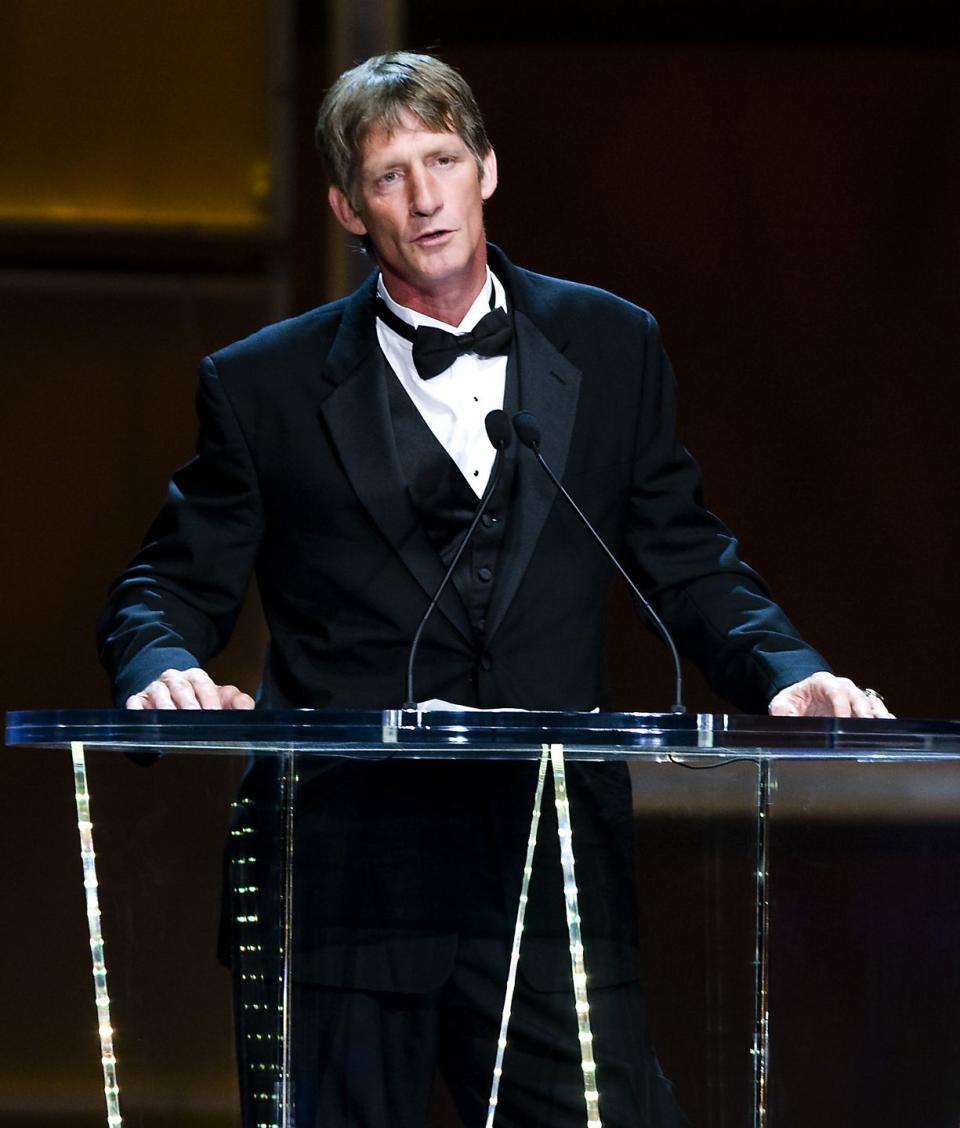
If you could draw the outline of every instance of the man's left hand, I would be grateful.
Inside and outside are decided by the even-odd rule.
[[[818,672],[780,691],[771,701],[768,708],[769,714],[777,716],[821,716],[879,718],[893,718],[882,698],[875,691],[862,689],[849,679],[838,677],[828,672]]]

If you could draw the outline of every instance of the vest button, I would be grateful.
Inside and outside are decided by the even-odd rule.
[[[477,575],[480,580],[485,583],[489,582],[493,577],[493,572],[488,566],[482,566],[477,570]]]

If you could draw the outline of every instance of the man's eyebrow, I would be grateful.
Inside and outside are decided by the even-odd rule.
[[[382,160],[373,162],[367,165],[364,171],[367,176],[378,176],[389,170],[400,167],[406,162],[399,158],[392,160]]]
[[[413,159],[425,159],[439,155],[458,151],[463,143],[456,135],[452,135],[423,152]],[[368,174],[375,176],[394,168],[402,167],[408,163],[411,158],[407,156],[398,156],[393,159],[382,158],[371,162],[368,167]]]

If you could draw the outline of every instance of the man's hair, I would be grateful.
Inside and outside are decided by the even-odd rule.
[[[400,127],[403,113],[407,111],[418,117],[429,130],[437,132],[452,131],[460,136],[476,160],[478,175],[482,175],[484,159],[491,149],[479,109],[468,85],[456,70],[432,56],[399,51],[370,58],[340,76],[325,96],[319,110],[315,139],[330,181],[346,195],[352,206],[356,205],[356,179],[364,140],[371,129],[380,125],[390,133]]]

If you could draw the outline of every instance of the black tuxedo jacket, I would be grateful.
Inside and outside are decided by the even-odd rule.
[[[198,454],[171,482],[169,498],[130,567],[114,586],[100,622],[101,652],[120,702],[168,668],[202,665],[226,643],[251,576],[255,574],[272,641],[259,697],[262,706],[391,707],[402,702],[407,649],[422,613],[441,580],[443,566],[418,521],[401,473],[387,403],[388,370],[376,339],[372,279],[352,296],[264,330],[208,358],[200,369]],[[652,316],[607,292],[518,270],[491,247],[491,266],[505,284],[514,321],[519,403],[542,424],[544,456],[668,623],[681,651],[698,662],[719,692],[742,709],[762,712],[776,690],[828,665],[804,643],[739,555],[733,535],[701,505],[697,466],[675,438],[675,383]],[[459,928],[499,932],[517,885],[534,778],[531,766],[414,764],[348,765],[303,780],[301,936],[316,978],[412,990],[443,977]],[[603,649],[610,568],[527,451],[519,450],[505,541],[483,640],[476,639],[456,590],[449,585],[424,635],[417,667],[417,694],[475,706],[581,710],[603,705]],[[623,774],[584,765],[571,782],[586,930],[595,937],[597,979],[623,977],[632,965],[631,872],[623,841],[631,819]],[[562,904],[531,910],[528,946],[563,932]],[[531,979],[570,975],[545,957],[526,961]]]

